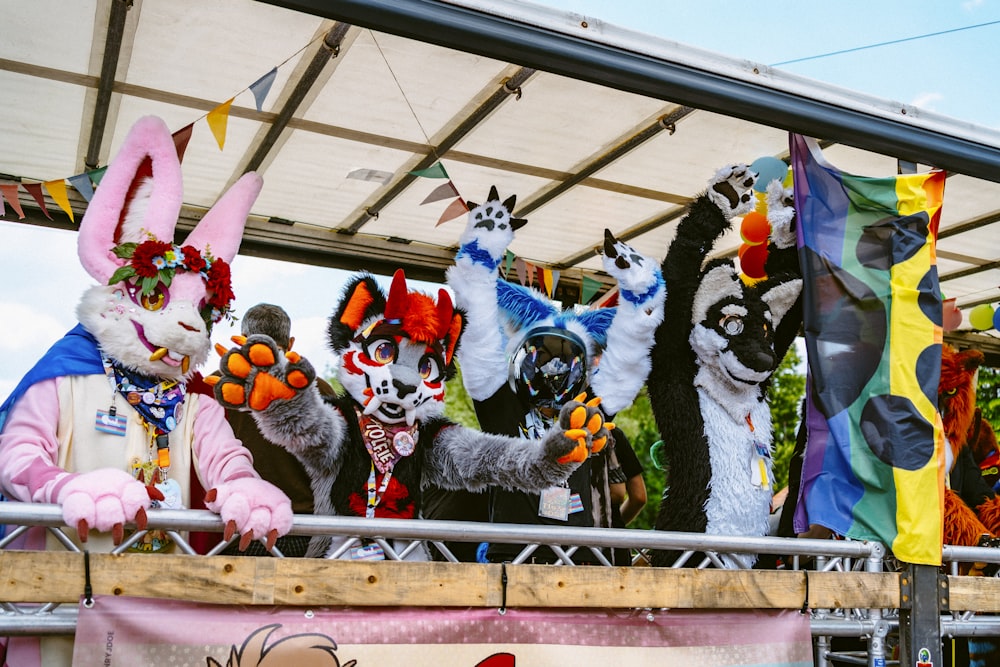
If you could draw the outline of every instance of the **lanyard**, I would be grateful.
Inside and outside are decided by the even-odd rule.
[[[390,466],[385,472],[381,483],[376,492],[376,468],[373,461],[367,484],[367,495],[366,518],[374,518],[376,508],[384,496],[386,490],[391,478],[393,469]]]

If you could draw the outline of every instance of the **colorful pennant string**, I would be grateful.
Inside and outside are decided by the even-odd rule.
[[[54,180],[43,183],[43,185],[50,196],[65,213],[69,216],[70,220],[75,222],[75,218],[68,198],[65,182],[64,180]]]
[[[262,105],[267,96],[276,77],[277,73],[277,67],[273,67],[271,71],[261,77],[249,87],[255,99],[256,107],[258,112],[262,111]]]
[[[20,204],[17,192],[18,184],[0,184],[0,193],[2,193],[3,197],[11,207],[17,214],[19,219],[23,219],[25,216],[22,208]]]

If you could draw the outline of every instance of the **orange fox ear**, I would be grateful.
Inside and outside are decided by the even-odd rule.
[[[455,312],[453,315],[450,328],[446,339],[445,360],[446,365],[450,365],[464,324],[464,315],[460,312]]]
[[[340,318],[340,322],[355,331],[364,320],[364,316],[367,309],[373,302],[374,298],[364,282],[359,282],[351,294],[347,304]]]

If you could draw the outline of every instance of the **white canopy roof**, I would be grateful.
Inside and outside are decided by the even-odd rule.
[[[417,177],[409,173],[441,162],[459,198],[481,202],[493,184],[503,196],[517,194],[517,215],[529,219],[511,249],[523,261],[560,272],[560,297],[574,301],[584,275],[606,282],[596,253],[606,228],[647,254],[662,257],[684,208],[720,165],[788,155],[788,129],[818,137],[830,162],[849,172],[875,176],[897,173],[901,160],[949,170],[938,252],[943,291],[964,309],[1000,299],[1000,234],[1000,133],[891,102],[851,93],[769,69],[520,2],[412,0],[360,0],[281,2],[173,0],[2,0],[5,39],[0,42],[0,138],[0,183],[50,183],[105,167],[135,119],[148,114],[160,115],[175,132],[194,124],[184,163],[187,228],[247,168],[258,170],[266,182],[244,237],[243,253],[386,274],[401,265],[411,277],[438,281],[451,261],[465,216],[437,224],[453,198],[421,203],[446,180]],[[45,188],[50,222],[25,188],[18,188],[28,223],[74,228]],[[276,67],[275,79],[258,112],[253,85]],[[227,122],[221,151],[205,118],[211,111]],[[735,255],[741,239],[734,231],[715,248],[717,255]],[[79,217],[87,202],[71,187],[69,198]],[[227,114],[219,108],[233,98]]]

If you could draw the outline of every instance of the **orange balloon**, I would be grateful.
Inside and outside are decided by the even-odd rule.
[[[744,216],[741,226],[741,236],[744,242],[750,245],[755,245],[760,244],[766,241],[770,233],[770,224],[766,217],[757,211],[751,211]]]
[[[741,271],[748,277],[752,279],[761,279],[766,277],[764,266],[768,253],[766,244],[759,244],[758,245],[746,246],[742,253],[739,253]]]

